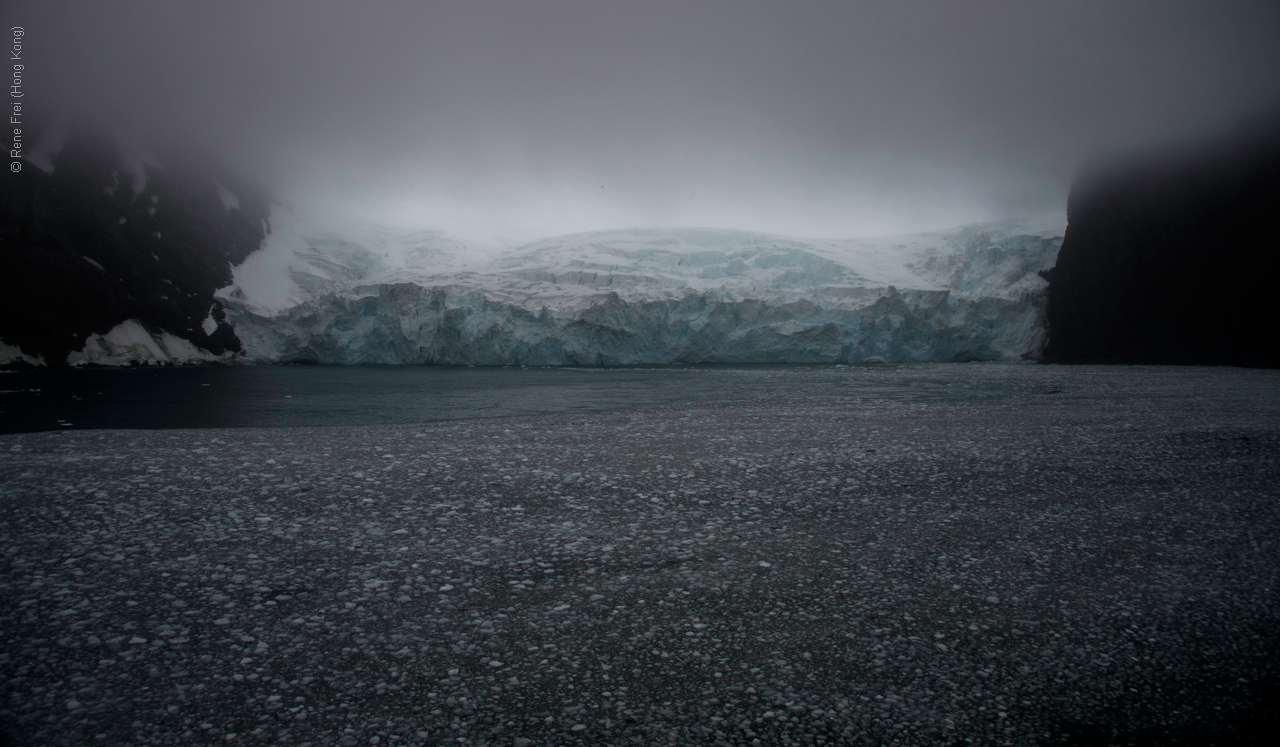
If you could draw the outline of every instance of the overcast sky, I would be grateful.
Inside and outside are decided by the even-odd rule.
[[[40,2],[9,3],[4,25],[26,28],[28,110],[84,112],[145,140],[160,132],[199,143],[265,180],[285,202],[334,206],[395,224],[517,239],[605,227],[693,225],[754,229],[806,236],[852,236],[939,228],[991,218],[1062,211],[1069,182],[1083,160],[1101,150],[1209,131],[1280,99],[1280,2],[1150,0],[779,2],[636,1],[378,2]]]

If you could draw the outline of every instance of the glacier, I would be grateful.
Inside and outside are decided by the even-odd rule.
[[[242,361],[266,363],[514,365],[550,366],[697,363],[827,363],[1035,359],[1046,343],[1045,282],[1038,272],[1053,267],[1065,228],[1065,219],[1015,220],[905,236],[859,239],[803,239],[745,231],[691,228],[606,230],[549,238],[505,249],[474,244],[436,232],[402,233],[370,224],[330,227],[280,209],[264,247],[233,270],[233,283],[215,293],[242,345]]]

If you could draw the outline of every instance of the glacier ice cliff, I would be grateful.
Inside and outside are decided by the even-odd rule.
[[[394,234],[369,228],[356,239],[332,231],[307,230],[296,216],[273,215],[273,225],[284,226],[264,249],[235,270],[235,282],[217,293],[248,361],[354,364],[595,365],[723,362],[825,362],[1013,360],[1037,356],[1045,343],[1044,282],[1038,273],[1053,266],[1064,233],[1062,221],[1012,221],[909,236],[856,240],[807,240],[740,231],[705,229],[639,229],[595,232],[545,239],[502,252],[465,245],[440,233]]]

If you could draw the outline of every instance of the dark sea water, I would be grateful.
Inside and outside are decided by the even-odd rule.
[[[196,428],[370,425],[747,400],[885,400],[917,403],[1002,400],[1026,396],[1088,397],[1160,394],[1180,398],[1247,380],[1280,397],[1280,376],[1273,372],[1231,368],[1046,366],[1030,364],[938,364],[892,365],[704,365],[600,368],[494,368],[395,366],[259,366],[103,369],[0,373],[0,433],[92,428]],[[1256,397],[1258,387],[1246,387]]]

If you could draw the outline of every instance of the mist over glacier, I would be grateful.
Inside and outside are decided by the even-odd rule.
[[[403,230],[332,210],[292,209],[226,175],[193,168],[179,159],[141,158],[104,136],[81,132],[50,153],[48,165],[27,170],[4,194],[6,223],[16,254],[32,268],[10,279],[0,340],[0,365],[48,367],[99,365],[313,362],[347,364],[586,365],[1011,360],[1037,357],[1046,342],[1045,281],[1038,274],[1054,265],[1066,224],[1062,217],[972,224],[945,231],[863,239],[807,238],[724,228],[620,228],[556,236],[505,246],[462,238],[435,229]]]
[[[19,0],[12,23],[31,32],[24,49],[23,162],[0,194],[0,237],[13,261],[0,318],[0,366],[296,360],[489,363],[722,360],[954,360],[1035,357],[1044,345],[1043,286],[1036,273],[1053,263],[1041,226],[971,225],[1063,210],[1074,174],[1095,153],[1212,132],[1277,100],[1280,14],[1275,3],[1241,0],[1213,6],[1179,0],[1060,4],[994,0],[980,8],[932,2],[813,3],[804,9],[751,1],[607,5],[573,0],[538,3],[360,4],[328,1],[199,5]],[[629,254],[661,236],[627,226],[713,226],[752,232],[754,246],[729,237],[672,237],[673,266]],[[52,133],[80,120],[102,126],[122,143],[119,156],[74,158]],[[267,198],[324,212],[291,220]],[[942,232],[860,244],[843,238]],[[377,223],[334,221],[331,213],[358,214]],[[424,228],[413,236],[377,224]],[[188,161],[209,173],[186,179]]]
[[[276,227],[263,249],[234,270],[234,283],[216,293],[249,361],[267,363],[518,365],[608,365],[727,362],[863,362],[1013,360],[1037,356],[1045,341],[1042,271],[1054,265],[1065,221],[1053,219],[1008,221],[905,236],[839,240],[794,238],[753,232],[702,228],[622,229],[548,238],[501,250],[433,232],[401,232],[351,221],[338,227],[282,209],[272,215]]]

